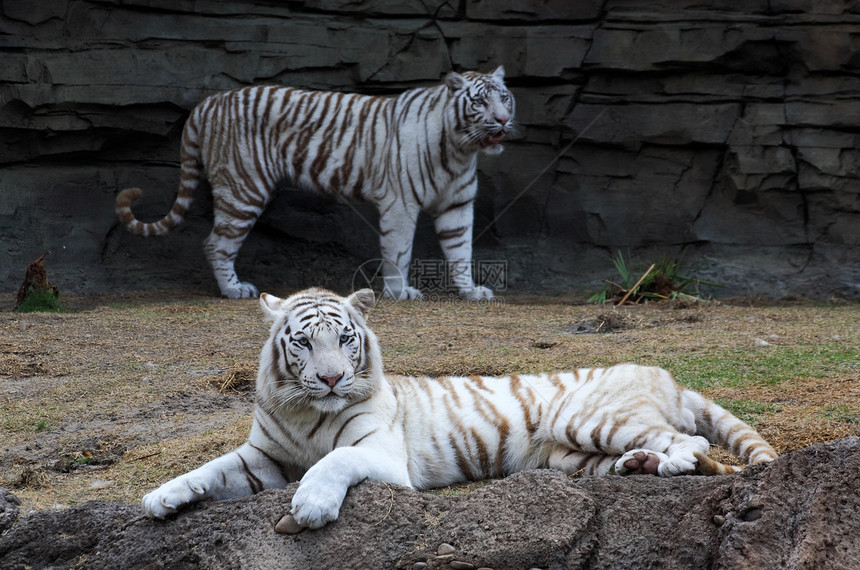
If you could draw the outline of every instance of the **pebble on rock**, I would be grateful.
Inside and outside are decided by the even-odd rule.
[[[300,525],[292,515],[288,514],[281,518],[279,522],[275,526],[275,532],[282,534],[296,534],[302,532],[307,527]]]

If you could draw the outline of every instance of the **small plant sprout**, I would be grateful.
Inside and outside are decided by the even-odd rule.
[[[591,303],[600,304],[612,303],[616,305],[635,304],[651,301],[672,300],[676,299],[699,302],[706,301],[698,293],[698,285],[720,286],[715,283],[704,281],[695,277],[685,276],[680,273],[680,260],[662,259],[649,265],[648,269],[641,273],[633,271],[620,250],[612,261],[619,275],[618,281],[604,280],[610,287],[594,294],[587,300]]]

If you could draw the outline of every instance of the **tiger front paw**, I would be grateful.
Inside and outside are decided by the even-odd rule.
[[[175,513],[184,506],[204,499],[206,495],[205,481],[179,477],[169,482],[144,496],[142,500],[142,505],[145,513],[148,517],[162,519]]]
[[[326,484],[320,481],[303,481],[293,497],[291,515],[299,526],[314,529],[320,528],[338,518],[340,508],[345,496],[345,491],[341,492],[336,485]]]

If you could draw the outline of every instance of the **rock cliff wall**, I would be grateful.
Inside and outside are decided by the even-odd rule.
[[[179,136],[188,111],[209,93],[250,84],[269,83],[386,94],[439,81],[449,69],[490,70],[502,63],[518,103],[518,130],[500,159],[482,160],[476,224],[476,257],[505,262],[508,288],[538,290],[587,289],[614,275],[609,258],[619,249],[642,261],[681,256],[689,273],[727,285],[722,294],[789,294],[860,296],[860,126],[860,8],[854,2],[785,0],[641,2],[626,0],[545,1],[415,0],[384,1],[45,0],[38,3],[3,1],[0,33],[0,289],[16,289],[27,263],[47,250],[52,281],[67,291],[199,286],[218,293],[199,246],[209,229],[210,208],[204,196],[184,227],[165,240],[143,240],[116,228],[112,200],[119,189],[138,185],[147,193],[136,209],[140,217],[164,215],[177,186]],[[239,273],[274,291],[317,284],[348,290],[355,268],[378,255],[373,208],[333,203],[295,191],[286,191],[275,201],[239,255]],[[430,221],[422,218],[415,256],[430,259],[438,252]]]

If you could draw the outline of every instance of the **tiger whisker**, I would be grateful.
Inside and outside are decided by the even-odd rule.
[[[276,391],[274,395],[274,400],[279,407],[295,408],[302,404],[304,404],[311,400],[308,393],[305,390],[293,389],[283,390]]]

